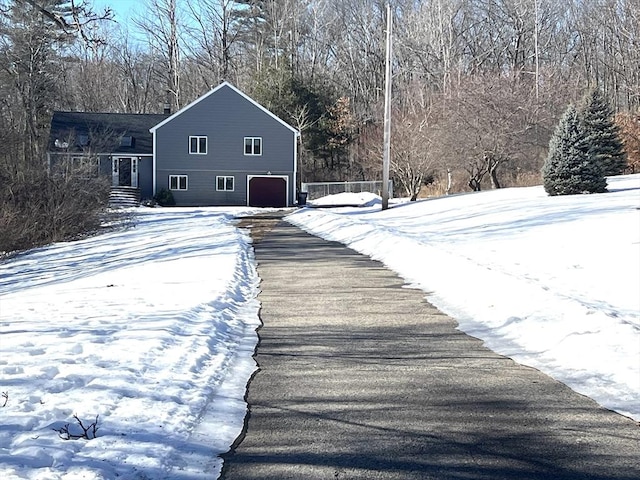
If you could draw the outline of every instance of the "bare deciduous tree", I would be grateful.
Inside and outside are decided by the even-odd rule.
[[[630,173],[636,173],[640,172],[640,114],[622,113],[616,116],[616,123],[620,129],[620,135],[624,145],[627,156],[628,169]]]
[[[191,54],[196,60],[201,71],[200,75],[205,83],[211,86],[222,80],[236,80],[238,67],[235,63],[235,59],[238,54],[236,45],[240,35],[238,20],[237,2],[230,0],[188,0],[187,4],[192,22],[189,33],[190,42],[187,46]]]
[[[157,56],[161,61],[156,64],[155,74],[165,82],[167,95],[167,100],[173,111],[177,111],[182,106],[181,85],[181,61],[182,51],[180,38],[182,26],[177,0],[146,0],[147,11],[152,13],[133,20],[137,26],[144,31],[147,36],[151,55]]]

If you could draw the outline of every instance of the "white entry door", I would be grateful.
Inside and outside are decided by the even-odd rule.
[[[112,157],[112,186],[125,186],[138,187],[138,167],[139,159],[136,157]]]

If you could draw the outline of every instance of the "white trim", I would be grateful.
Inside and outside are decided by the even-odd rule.
[[[298,169],[298,156],[297,143],[298,135],[294,135],[293,142],[294,161],[293,164],[293,174],[294,192],[294,196],[297,196],[297,190],[296,192],[298,179],[297,173]],[[297,203],[297,198],[295,200]]]
[[[171,174],[169,175],[168,176],[168,190],[173,191],[188,191],[188,175],[182,174]],[[172,177],[173,177],[177,178],[176,183],[177,188],[173,189],[171,187],[171,181]],[[185,187],[184,189],[180,188],[180,181],[181,177],[185,179]]]
[[[103,157],[107,156],[111,157],[113,156],[130,157],[149,158],[153,157],[153,153],[139,153],[131,152],[133,153],[103,152],[91,152],[91,156]],[[47,155],[62,156],[67,156],[73,154],[79,154],[82,152],[75,152],[77,153],[69,152],[65,152],[62,151],[58,152],[47,152]]]
[[[134,156],[132,157],[131,158],[131,186],[135,188],[139,188],[139,161],[140,161],[139,157],[135,156]]]
[[[216,175],[215,179],[216,185],[216,192],[234,192],[235,190],[235,176],[231,175]],[[226,180],[230,178],[231,178],[233,182],[233,188],[231,189],[227,189],[226,186]],[[224,187],[226,188],[220,189],[218,187],[218,182],[220,178],[224,179]]]
[[[295,136],[299,136],[298,130],[288,124],[264,107],[229,83],[225,81],[219,85],[189,104],[150,129],[150,133],[155,133],[156,130],[173,120],[173,119],[200,102],[204,100],[216,92],[224,87],[228,87],[255,106],[287,128],[293,132]],[[154,154],[155,152],[155,141],[154,143]]]
[[[250,180],[254,178],[280,178],[285,179],[286,191],[286,207],[290,207],[290,200],[289,196],[290,191],[289,182],[289,175],[247,175],[246,202],[246,206],[249,206],[249,200],[250,190],[249,188],[250,184]]]
[[[131,154],[112,154],[111,157],[112,186],[119,186],[119,161],[122,159],[131,159],[131,186],[139,189],[139,164],[140,156]]]
[[[114,186],[118,186],[119,184],[119,158],[114,155],[110,157],[111,159],[111,185]]]
[[[208,149],[208,135],[190,135],[189,138],[188,153],[191,155],[207,155]],[[203,138],[205,141],[205,151],[203,152],[199,151],[200,149],[200,142]],[[192,148],[192,139],[197,139],[196,145],[198,151],[192,151],[191,146]]]
[[[154,130],[152,133],[152,192],[152,198],[155,198],[157,194],[157,179],[156,158],[156,150],[157,152],[156,143],[156,134]]]

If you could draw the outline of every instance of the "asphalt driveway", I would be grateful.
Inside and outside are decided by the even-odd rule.
[[[342,479],[510,479],[597,479],[640,480],[640,427],[637,422],[612,412],[536,370],[518,364],[485,348],[482,342],[457,330],[455,321],[425,302],[423,292],[406,288],[401,279],[380,264],[339,244],[316,238],[279,219],[248,219],[244,225],[253,225],[258,272],[261,278],[262,326],[256,358],[260,369],[248,386],[249,413],[246,434],[225,459],[224,480]]]

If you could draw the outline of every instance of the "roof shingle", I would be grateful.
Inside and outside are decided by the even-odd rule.
[[[48,147],[48,151],[65,151],[80,152],[89,148],[96,153],[153,154],[152,134],[148,130],[166,119],[169,115],[161,114],[131,114],[109,113],[65,112],[55,111],[52,118]],[[88,135],[89,144],[83,147],[77,139]],[[123,136],[133,137],[131,142],[120,142]]]

